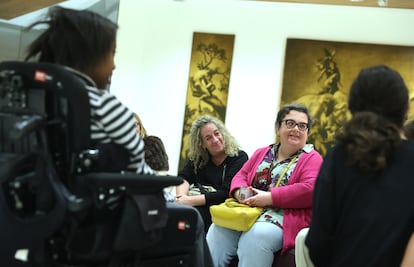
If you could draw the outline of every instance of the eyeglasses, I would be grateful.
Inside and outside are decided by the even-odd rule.
[[[288,129],[292,129],[296,127],[297,126],[300,131],[306,131],[308,128],[308,123],[297,123],[296,121],[289,119],[285,120],[282,120],[285,124]]]

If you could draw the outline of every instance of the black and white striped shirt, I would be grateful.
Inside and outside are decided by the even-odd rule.
[[[100,90],[91,86],[85,86],[88,92],[91,111],[91,139],[97,143],[114,143],[123,146],[130,154],[130,163],[128,167],[129,171],[134,170],[138,173],[149,174],[153,173],[149,166],[146,163],[144,157],[144,141],[137,133],[135,127],[135,120],[132,111],[122,104],[115,96],[104,90]]]
[[[68,70],[83,80],[87,83],[86,88],[88,92],[90,106],[91,134],[91,140],[95,143],[112,143],[120,145],[126,149],[130,155],[130,161],[127,171],[131,171],[143,174],[154,174],[154,171],[149,167],[145,161],[144,142],[142,138],[138,134],[135,127],[135,119],[132,111],[122,104],[116,97],[105,90],[98,90],[94,81],[88,76],[78,71],[68,67],[64,67]]]

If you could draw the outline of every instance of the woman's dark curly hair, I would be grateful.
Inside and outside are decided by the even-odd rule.
[[[159,137],[150,135],[143,137],[143,139],[145,144],[144,148],[145,152],[145,160],[146,162],[153,170],[158,171],[168,171],[169,169],[169,160],[164,145],[162,141]]]
[[[408,89],[403,79],[398,72],[384,65],[380,65],[362,69],[353,83],[350,90],[348,101],[348,107],[352,115],[351,119],[344,127],[343,131],[338,134],[337,139],[345,145],[349,154],[349,163],[364,172],[374,172],[382,170],[388,166],[394,155],[401,145],[401,133],[408,109],[409,99],[409,94]]]

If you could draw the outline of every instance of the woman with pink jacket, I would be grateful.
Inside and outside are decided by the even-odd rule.
[[[264,212],[247,232],[241,232],[229,229],[212,224],[207,233],[207,241],[211,252],[215,267],[222,267],[227,266],[236,254],[239,259],[239,267],[262,266],[260,267],[272,266],[274,253],[280,250],[284,252],[294,247],[296,234],[303,228],[310,227],[312,200],[315,181],[322,163],[322,156],[314,150],[312,144],[306,144],[312,124],[312,120],[309,111],[305,106],[298,104],[289,104],[282,107],[278,113],[275,125],[276,134],[278,139],[277,143],[258,149],[250,158],[233,178],[230,190],[230,196],[235,198],[240,202],[252,206],[264,207]],[[246,197],[240,193],[242,187],[250,189],[250,194]]]

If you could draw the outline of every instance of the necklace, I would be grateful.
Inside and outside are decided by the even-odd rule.
[[[299,154],[300,153],[296,152],[294,157],[290,159],[289,163],[286,166],[283,170],[278,179],[274,187],[278,187],[280,184],[283,178],[291,166],[295,161]],[[278,148],[276,151],[276,147],[278,146],[274,146],[274,157],[272,162],[269,168],[269,174],[271,177],[273,169],[275,168],[278,162],[280,162],[282,161],[279,161],[279,157]],[[288,157],[289,158],[292,156]]]
[[[274,187],[278,187],[280,184],[282,180],[282,179],[285,175],[290,167],[295,161],[298,156],[298,154],[296,154],[290,161],[284,169],[280,175],[277,182]]]

